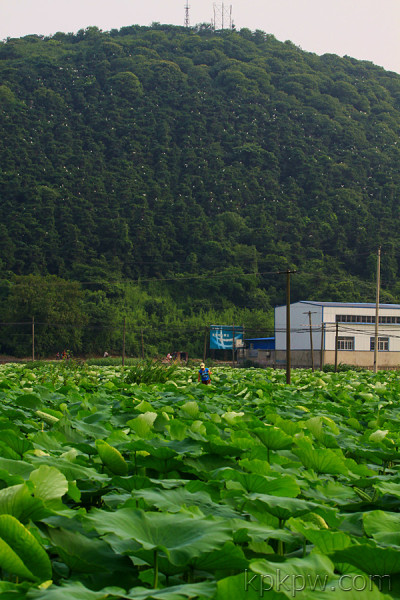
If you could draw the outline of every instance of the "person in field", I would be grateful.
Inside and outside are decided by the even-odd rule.
[[[198,382],[200,382],[207,385],[211,383],[211,372],[209,368],[206,368],[204,363],[202,362],[200,366],[200,370],[198,372]]]

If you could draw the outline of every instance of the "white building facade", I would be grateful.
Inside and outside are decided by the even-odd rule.
[[[293,366],[311,366],[311,329],[314,364],[316,368],[320,368],[325,364],[333,364],[335,360],[335,347],[337,343],[337,362],[370,368],[374,365],[375,325],[376,307],[375,303],[347,303],[300,301],[290,305],[291,359]],[[378,338],[378,368],[400,368],[400,304],[380,304],[379,309]],[[275,307],[275,358],[277,366],[286,362],[286,306]]]

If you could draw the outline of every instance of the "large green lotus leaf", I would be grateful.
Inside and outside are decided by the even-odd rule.
[[[146,488],[150,488],[154,485],[152,481],[147,477],[143,476],[138,476],[134,475],[125,477],[116,476],[112,478],[112,486],[115,488],[125,490],[129,492],[133,490],[141,489]]]
[[[312,590],[312,586],[317,581],[322,583],[327,580],[334,577],[334,566],[329,558],[320,554],[314,553],[305,557],[299,558],[289,558],[284,562],[272,562],[264,559],[251,562],[250,566],[250,570],[263,577],[263,582],[264,588],[269,588],[283,593],[289,597],[293,597],[293,592],[297,595],[294,584],[298,581],[305,585],[304,591],[308,593]]]
[[[266,460],[245,458],[239,461],[240,467],[252,473],[256,473],[262,475],[268,475],[271,469],[270,464]]]
[[[30,474],[35,468],[33,465],[22,460],[16,460],[8,459],[0,457],[0,469],[6,471],[10,475],[18,476],[25,480],[29,478]]]
[[[141,438],[147,438],[154,437],[153,425],[157,417],[157,413],[149,411],[139,415],[135,418],[127,421],[126,426],[130,427],[131,431]]]
[[[0,565],[4,570],[21,577],[32,580],[46,581],[51,579],[52,575],[52,569],[50,560],[43,548],[33,535],[16,519],[10,515],[0,515]]]
[[[204,443],[204,447],[207,452],[221,456],[225,457],[230,456],[239,456],[244,452],[239,446],[235,445],[229,441],[227,441],[216,435],[209,435],[208,440]]]
[[[217,478],[239,482],[243,489],[249,492],[280,496],[295,497],[300,493],[300,488],[293,477],[283,475],[276,478],[268,477],[254,473],[245,473],[229,468],[224,468],[216,472]]]
[[[175,457],[177,454],[176,450],[170,445],[161,440],[154,439],[150,441],[140,440],[130,443],[129,448],[133,450],[145,451],[154,457],[162,460],[166,460]]]
[[[184,440],[187,436],[187,430],[188,428],[186,424],[181,421],[177,419],[172,419],[166,423],[167,429],[172,440]]]
[[[248,567],[249,561],[245,556],[241,548],[237,546],[232,542],[228,541],[224,545],[223,547],[207,554],[203,554],[198,557],[193,559],[190,564],[197,570],[211,572],[228,570],[233,571],[243,570]]]
[[[23,523],[30,521],[28,520],[37,521],[47,516],[52,513],[46,508],[41,500],[32,496],[33,487],[24,483],[8,487],[0,490],[0,514],[9,514],[13,516]]]
[[[292,517],[300,516],[314,510],[316,506],[315,504],[301,499],[284,497],[262,494],[251,494],[249,496],[250,500],[260,502],[269,513],[281,520],[286,520]],[[251,509],[246,505],[246,506],[251,513]]]
[[[321,441],[324,437],[324,426],[327,427],[336,435],[340,434],[340,430],[332,419],[326,416],[317,416],[309,419],[304,422],[304,426],[312,433],[317,440]]]
[[[346,600],[392,600],[392,596],[381,592],[371,579],[364,574],[353,572],[354,573],[349,573],[340,577],[336,576],[327,580],[322,582],[322,585],[316,585],[314,590],[304,590],[303,594],[300,592],[295,596],[302,600],[337,600],[342,598]]]
[[[32,584],[29,582],[24,582],[17,584],[5,581],[0,581],[0,596],[2,600],[26,600],[27,597],[26,592],[30,589]]]
[[[328,529],[317,529],[307,526],[307,524],[298,519],[290,519],[287,524],[289,528],[301,534],[318,548],[325,554],[330,554],[343,549],[353,544],[352,538],[343,532],[337,531],[332,531]]]
[[[194,458],[188,457],[183,459],[183,463],[198,473],[205,474],[209,476],[210,471],[215,471],[216,469],[223,468],[229,466],[234,467],[236,464],[236,462],[227,457],[216,455],[210,454],[206,454],[198,458]]]
[[[264,597],[269,600],[286,600],[287,596],[283,593],[272,590],[268,590],[268,592],[264,592],[264,585],[262,576],[247,571],[247,568],[243,573],[222,579],[217,582],[217,593],[214,600],[258,600]]]
[[[116,555],[105,541],[91,538],[82,534],[78,531],[75,532],[60,528],[61,529],[48,528],[48,535],[51,541],[61,558],[72,570],[82,573],[91,573],[129,569],[130,565],[130,559]]]
[[[375,534],[400,532],[400,513],[391,513],[380,510],[375,510],[363,514],[363,524],[365,532],[368,536],[375,536]]]
[[[131,600],[183,600],[200,598],[198,599],[215,598],[216,584],[213,582],[200,582],[202,583],[185,584],[173,586],[162,589],[147,589],[143,587],[136,587],[130,590],[128,594],[123,594],[120,598]]]
[[[188,507],[195,506],[199,508],[204,515],[212,515],[223,518],[229,519],[238,516],[236,512],[225,505],[218,504],[212,501],[210,496],[205,492],[198,492],[192,493],[183,488],[168,490],[154,489],[143,489],[132,492],[133,498],[141,498],[145,500],[147,504],[154,506],[163,511],[174,513],[178,513],[184,507]]]
[[[338,482],[328,480],[320,483],[314,487],[302,490],[303,495],[313,500],[317,501],[321,500],[324,502],[328,502],[331,504],[345,505],[352,501],[358,501],[358,497],[351,487]]]
[[[39,468],[31,472],[30,479],[33,483],[35,487],[34,493],[35,497],[41,499],[48,508],[57,508],[60,504],[61,497],[68,492],[68,482],[66,478],[57,468],[46,465],[41,465]]]
[[[391,495],[400,498],[400,483],[398,483],[387,481],[380,481],[375,483],[375,487],[383,494]]]
[[[101,460],[106,467],[114,474],[120,476],[127,475],[128,471],[128,466],[125,460],[119,451],[103,440],[96,440],[95,445]]]
[[[34,410],[39,409],[42,405],[42,401],[38,395],[31,393],[23,394],[15,397],[13,401],[15,405],[20,407]]]
[[[124,590],[116,587],[109,588],[99,591],[92,591],[79,582],[68,582],[61,586],[57,586],[53,585],[47,589],[32,589],[29,593],[29,598],[36,600],[104,600],[118,598],[126,598]]]
[[[187,401],[186,403],[180,406],[180,410],[183,412],[184,416],[188,417],[192,419],[196,419],[198,417],[199,413],[199,407],[197,402],[195,401]]]
[[[343,458],[330,449],[314,448],[310,442],[304,438],[304,439],[298,441],[299,447],[292,452],[299,457],[302,463],[307,469],[311,469],[319,474],[323,473],[328,474],[348,474],[348,469],[345,464]]]
[[[80,432],[88,438],[96,439],[97,438],[105,438],[109,436],[110,431],[106,428],[98,424],[85,422],[85,420],[75,419],[73,422],[73,426]]]
[[[337,563],[349,563],[354,565],[368,575],[388,575],[400,573],[400,553],[398,549],[387,547],[381,547],[369,540],[365,543],[353,544],[342,550],[334,552],[330,557]]]
[[[32,443],[24,437],[11,430],[1,430],[1,441],[7,445],[10,448],[17,454],[22,457],[24,453],[33,448]]]
[[[48,432],[46,431],[40,431],[32,435],[30,438],[35,448],[38,448],[42,450],[47,452],[62,451],[64,450],[63,446],[66,442],[66,438],[61,432],[55,431]]]
[[[0,456],[10,459],[18,460],[20,459],[20,455],[0,440]]]
[[[230,528],[226,522],[210,518],[196,518],[181,514],[168,514],[149,512],[127,508],[123,508],[111,513],[99,510],[94,510],[88,515],[87,519],[100,534],[113,533],[123,539],[133,539],[140,543],[145,550],[162,550],[173,564],[185,564],[192,558],[219,548],[223,543],[231,538]]]
[[[228,522],[234,533],[233,537],[236,543],[243,543],[248,541],[261,542],[272,539],[290,543],[296,536],[296,534],[285,529],[275,529],[264,524],[253,521],[245,521],[241,519],[235,519]]]
[[[31,467],[29,472],[41,465],[46,465],[56,468],[64,474],[67,479],[73,481],[77,480],[105,482],[109,479],[106,474],[100,473],[94,469],[89,467],[85,467],[77,463],[73,463],[69,460],[57,457],[44,456],[36,457],[32,456],[31,459],[33,465],[28,465]],[[0,468],[1,466],[1,458],[0,460]]]
[[[252,431],[269,450],[282,450],[286,448],[290,448],[293,443],[293,438],[289,436],[283,431],[279,428],[271,425],[267,425],[263,428],[257,428]]]

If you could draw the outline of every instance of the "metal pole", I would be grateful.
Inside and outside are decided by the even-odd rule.
[[[290,272],[291,271],[287,270],[286,304],[286,383],[289,384],[291,383],[291,352],[290,317]]]
[[[339,324],[340,323],[336,322],[336,326],[335,343],[335,364],[334,368],[335,372],[337,372],[338,360],[338,334]]]
[[[314,351],[313,344],[312,325],[312,314],[310,310],[308,313],[309,317],[310,335],[310,340],[311,356],[311,360],[312,370],[314,373]]]
[[[325,323],[321,322],[321,340],[320,359],[320,369],[322,372],[324,364],[324,324]]]
[[[208,329],[206,326],[205,331],[204,339],[203,356],[203,362],[205,362],[206,358],[207,340]]]
[[[126,317],[124,317],[123,322],[123,337],[122,356],[122,365],[124,368],[125,364],[125,347],[126,329]]]
[[[232,367],[234,367],[235,363],[235,326],[233,322],[233,330],[232,347]]]
[[[35,361],[35,324],[34,315],[32,318],[32,361]]]
[[[379,312],[380,290],[380,267],[381,249],[379,246],[378,250],[377,261],[377,270],[376,293],[376,300],[375,323],[375,331],[374,354],[374,359],[373,372],[376,373],[378,369],[378,361],[377,359],[378,355],[379,333]]]

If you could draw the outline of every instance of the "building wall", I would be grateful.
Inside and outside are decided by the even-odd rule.
[[[375,316],[375,307],[356,307],[337,305],[339,306],[318,306],[304,302],[299,302],[291,305],[291,347],[292,351],[310,350],[309,316],[307,311],[311,311],[314,351],[321,350],[321,344],[324,350],[334,352],[336,336],[336,315]],[[348,358],[347,362],[353,363],[348,355],[352,352],[371,352],[370,341],[375,335],[375,325],[371,323],[338,323],[338,337],[345,337],[354,338],[354,350],[343,351]],[[275,309],[275,334],[277,351],[286,349],[286,306],[282,306]],[[389,337],[389,352],[400,352],[400,324],[385,324],[379,323],[379,337]],[[387,316],[400,317],[400,310],[395,308],[380,308],[379,315],[383,317]]]
[[[325,337],[325,349],[334,351],[335,347],[336,327],[336,315],[375,316],[375,311],[373,308],[347,307],[342,307],[324,307]],[[370,338],[375,336],[375,324],[353,323],[339,323],[338,328],[338,336],[354,337],[355,345],[354,351],[370,351]],[[400,324],[396,325],[392,324],[389,325],[380,323],[378,329],[379,337],[389,337],[389,351],[400,351]],[[389,316],[398,317],[400,313],[399,309],[387,309],[381,308],[379,312],[379,316]]]
[[[311,350],[295,350],[291,352],[291,366],[294,368],[312,368]],[[275,366],[278,368],[286,368],[286,351],[279,350],[275,352]],[[321,350],[315,351],[315,349],[313,353],[314,363],[314,368],[320,371],[321,367]]]
[[[370,351],[369,352],[363,351],[338,351],[338,364],[342,363],[367,368],[373,368],[374,362],[374,352]],[[378,369],[390,368],[395,369],[400,368],[400,352],[396,351],[397,352],[378,352],[377,359],[377,365]],[[324,364],[335,364],[335,351],[325,351],[324,356]]]
[[[259,351],[250,351],[246,349],[242,358],[254,361],[254,363],[265,367],[286,368],[286,351],[279,350],[273,351],[257,350]],[[374,353],[370,351],[338,351],[338,365],[343,364],[348,364],[364,368],[372,369],[374,362]],[[400,369],[400,352],[378,352],[377,362],[378,364],[378,369]],[[311,368],[312,364],[310,350],[296,350],[291,352],[291,366],[294,368]],[[319,371],[325,364],[335,365],[335,350],[324,351],[321,357],[321,350],[314,351],[314,368]],[[322,357],[322,367],[321,366],[321,359]]]
[[[291,305],[290,315],[291,335],[291,350],[299,350],[310,349],[310,334],[309,317],[308,312],[311,311],[311,320],[313,332],[313,344],[314,350],[321,348],[321,326],[323,315],[323,311],[322,307],[309,304],[305,302],[298,302]],[[275,307],[275,344],[276,350],[286,350],[286,306]]]

